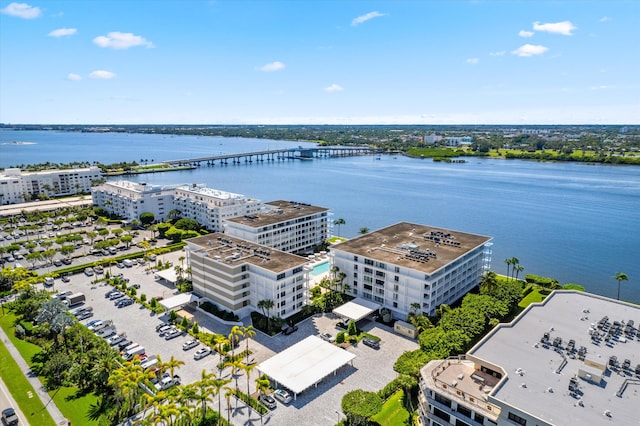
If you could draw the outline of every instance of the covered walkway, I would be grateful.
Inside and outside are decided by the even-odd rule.
[[[378,310],[381,306],[374,302],[360,298],[356,298],[351,301],[338,307],[333,310],[334,314],[340,317],[357,322]]]

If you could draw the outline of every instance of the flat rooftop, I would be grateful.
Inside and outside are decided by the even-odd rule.
[[[192,186],[194,185],[183,185],[176,188],[176,189],[191,193],[219,199],[245,199],[244,195],[211,188],[206,187],[202,185]]]
[[[255,214],[226,219],[226,221],[240,224],[254,228],[258,228],[274,224],[308,216],[328,211],[329,209],[304,203],[289,201],[278,200],[265,203],[265,205],[269,210]]]
[[[610,425],[612,421],[616,424],[639,424],[640,375],[634,371],[640,362],[640,306],[630,304],[583,292],[569,291],[555,291],[541,304],[531,305],[510,324],[501,324],[468,352],[468,358],[477,358],[499,366],[506,372],[506,376],[490,395],[490,399],[513,406],[551,424]],[[576,392],[569,392],[570,380],[575,377],[579,388]],[[616,356],[620,366],[606,368],[611,356]],[[630,360],[630,370],[621,367],[625,359]],[[582,355],[581,347],[586,350]]]
[[[269,247],[257,244],[221,233],[212,233],[187,240],[188,243],[199,247],[197,252],[202,253],[206,253],[208,257],[217,260],[221,263],[231,267],[233,267],[244,264],[251,264],[264,269],[277,273],[279,273],[298,266],[304,266],[310,261],[303,257],[273,249]]]
[[[343,251],[383,262],[418,270],[430,274],[434,272],[470,251],[490,241],[491,237],[472,234],[440,228],[403,222],[362,235],[334,246],[335,250]]]

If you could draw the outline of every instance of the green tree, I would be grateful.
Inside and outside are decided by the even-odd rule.
[[[376,393],[358,389],[353,391],[346,393],[342,399],[341,405],[342,411],[346,416],[350,425],[365,425],[370,417],[380,412],[382,408],[382,400]]]
[[[151,212],[145,212],[141,214],[140,215],[140,222],[141,222],[143,226],[148,226],[152,224],[155,220],[155,215]]]
[[[339,218],[335,220],[334,219],[333,224],[338,227],[338,236],[340,236],[340,226],[346,224],[346,222],[343,218]]]
[[[617,294],[617,300],[620,300],[620,286],[622,281],[626,281],[628,280],[628,276],[625,273],[619,272],[614,276],[614,279],[616,279],[618,283]]]
[[[367,227],[361,227],[359,231],[360,234],[363,235],[368,233],[369,232],[369,228]]]
[[[357,329],[355,321],[351,320],[348,325],[347,330],[349,336],[353,336],[357,335]]]

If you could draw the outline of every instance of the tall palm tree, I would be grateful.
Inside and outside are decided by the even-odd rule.
[[[340,226],[346,224],[346,222],[343,218],[339,218],[333,221],[334,226],[335,224],[338,228],[338,236],[340,236]]]
[[[246,362],[248,365],[249,359],[249,340],[253,338],[256,334],[256,333],[252,325],[250,325],[242,328],[246,345]]]
[[[232,379],[224,379],[216,378],[211,381],[211,387],[213,391],[214,395],[218,395],[218,409],[219,417],[222,417],[221,410],[221,390],[226,387],[226,385],[230,383]],[[217,422],[220,423],[220,420]]]
[[[245,365],[239,360],[231,360],[233,361],[229,361],[225,362],[225,366],[230,367],[232,376],[235,381],[235,388],[238,389],[238,380],[240,371],[244,368]],[[237,409],[237,404],[236,407]]]
[[[204,419],[206,415],[206,405],[207,401],[211,402],[212,400],[211,396],[214,382],[216,379],[215,373],[207,373],[205,368],[201,373],[201,377],[199,381],[193,384],[196,390],[195,399],[199,400],[201,404],[202,414],[202,419]]]
[[[517,265],[514,267],[516,272],[515,273],[515,278],[516,282],[518,280],[518,276],[520,272],[521,272],[525,269],[524,267],[520,265]]]
[[[235,353],[235,348],[240,338],[244,336],[244,335],[243,331],[241,327],[237,325],[236,325],[232,327],[228,337],[229,342],[231,343],[231,347],[232,357],[232,359]]]
[[[185,364],[185,362],[181,360],[177,359],[172,355],[170,359],[170,360],[165,363],[166,368],[168,369],[172,377],[173,375],[174,377],[175,369]]]
[[[242,368],[246,374],[247,376],[247,395],[250,395],[250,386],[249,388],[250,380],[250,375],[254,368],[256,368],[258,364],[244,364]]]
[[[235,389],[231,388],[232,387],[225,386],[224,388],[226,392],[225,393],[225,397],[227,404],[227,423],[231,424],[230,419],[231,406],[230,397],[236,395]]]
[[[620,286],[622,281],[626,281],[628,280],[628,276],[625,273],[619,272],[613,277],[618,281],[617,300],[620,300]]]
[[[512,257],[511,259],[512,269],[511,274],[513,279],[513,277],[515,272],[515,268],[519,265],[519,259],[515,257]]]
[[[510,276],[510,267],[512,264],[512,259],[510,258],[508,258],[504,260],[504,261],[507,266],[507,280]]]

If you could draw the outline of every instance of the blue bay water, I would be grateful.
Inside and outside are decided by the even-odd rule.
[[[128,179],[158,184],[197,183],[267,201],[281,199],[300,201],[327,207],[347,222],[340,229],[341,236],[354,237],[363,226],[373,230],[403,220],[486,235],[494,237],[492,268],[499,273],[506,273],[505,258],[517,257],[527,273],[553,277],[563,283],[577,283],[598,294],[615,297],[618,283],[612,277],[619,271],[629,275],[629,281],[622,283],[621,297],[640,304],[640,167],[591,165],[571,163],[545,163],[516,160],[472,159],[463,164],[448,164],[397,156],[382,156],[380,160],[365,156],[307,161],[291,161],[203,167],[196,170],[140,175]],[[164,160],[312,145],[308,143],[236,138],[98,133],[32,132],[0,131],[0,166],[45,162],[98,161],[105,163],[145,159]],[[7,145],[12,141],[31,141],[36,145]]]

